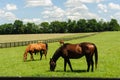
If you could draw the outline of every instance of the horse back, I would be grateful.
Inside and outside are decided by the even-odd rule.
[[[82,52],[82,48],[78,45],[80,44],[71,44],[66,47],[67,50],[72,52],[72,51],[76,53],[81,53]]]
[[[37,44],[29,44],[26,49],[28,52],[32,52],[41,50],[41,46],[40,46]]]
[[[82,48],[78,45],[80,44],[65,44],[64,46],[63,44],[63,49],[62,50],[64,58],[65,56],[71,58],[79,58],[83,56],[82,52]]]
[[[42,50],[47,50],[47,46],[48,48],[47,43],[38,43],[39,46],[41,46]]]
[[[84,43],[80,43],[81,48],[82,46],[82,51],[85,53],[92,53],[90,54],[94,53],[95,47],[96,46],[92,43],[88,42],[82,42]]]

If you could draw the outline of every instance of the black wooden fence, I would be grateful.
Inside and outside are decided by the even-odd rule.
[[[44,42],[49,43],[57,42],[62,39],[62,40],[67,41],[71,40],[76,39],[87,37],[97,34],[95,33],[91,34],[90,34],[82,36],[72,37],[66,38],[62,38],[50,39],[42,40],[38,40],[26,41],[14,42],[0,43],[0,48],[4,48],[13,47],[21,46],[25,46],[32,43],[36,43],[40,41]]]

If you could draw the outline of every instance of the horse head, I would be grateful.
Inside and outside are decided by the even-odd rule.
[[[56,62],[52,60],[54,59],[51,58],[49,63],[50,65],[50,71],[54,71],[54,70],[56,66]]]
[[[27,59],[27,52],[25,52],[23,56],[24,63]]]

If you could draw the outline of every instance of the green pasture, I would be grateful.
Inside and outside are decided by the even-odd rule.
[[[25,50],[26,46],[17,47],[7,48],[1,48],[0,51],[0,77],[82,77],[99,78],[120,78],[120,40],[120,32],[104,32],[88,37],[69,41],[67,41],[65,42],[74,43],[87,42],[91,42],[95,43],[98,49],[98,68],[92,72],[86,72],[87,66],[86,62],[85,57],[83,57],[79,59],[71,59],[71,62],[74,72],[71,72],[71,71],[67,64],[67,70],[68,71],[64,72],[63,59],[61,58],[58,59],[56,68],[54,72],[49,71],[49,61],[55,51],[60,45],[58,42],[53,43],[49,43],[49,48],[46,60],[44,56],[43,57],[41,61],[39,60],[40,56],[39,54],[35,55],[34,54],[35,61],[30,61],[30,56],[28,53],[28,60],[27,62],[23,62],[23,54]]]

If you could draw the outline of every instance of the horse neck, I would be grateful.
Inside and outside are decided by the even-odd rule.
[[[61,55],[60,54],[60,50],[58,49],[54,54],[52,58],[55,63],[59,58]]]

